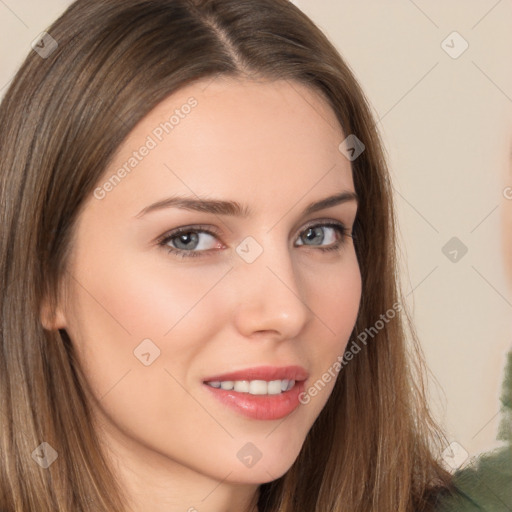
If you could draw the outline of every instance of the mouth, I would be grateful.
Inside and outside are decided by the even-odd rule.
[[[219,400],[239,413],[254,419],[265,420],[279,419],[293,412],[300,404],[298,397],[304,389],[304,382],[309,376],[306,370],[300,366],[275,367],[267,366],[262,366],[209,377],[203,380],[205,387]]]

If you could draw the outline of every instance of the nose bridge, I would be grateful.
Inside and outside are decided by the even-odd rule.
[[[272,232],[263,236],[259,236],[260,241],[252,237],[248,237],[241,242],[237,248],[237,257],[235,264],[235,275],[237,298],[237,303],[235,311],[235,320],[239,330],[248,336],[254,331],[275,331],[283,338],[292,338],[298,334],[307,321],[311,311],[306,304],[305,292],[294,264],[293,258],[287,243],[282,241],[282,237],[277,236],[277,232]]]

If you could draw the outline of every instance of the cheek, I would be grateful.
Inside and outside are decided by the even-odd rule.
[[[93,395],[97,400],[101,423],[106,426],[113,425],[128,436],[170,453],[183,462],[195,457],[193,448],[186,442],[176,443],[176,440],[199,439],[207,431],[217,432],[218,425],[191,396],[188,388],[192,382],[191,392],[196,394],[199,383],[193,381],[196,359],[220,329],[221,311],[229,310],[222,300],[222,286],[215,287],[229,268],[224,266],[181,269],[176,265],[142,262],[133,257],[130,261],[117,258],[115,264],[104,259],[96,272],[85,271],[85,265],[75,265],[74,276],[81,284],[74,287],[68,310],[69,332]],[[221,433],[216,442],[221,445]],[[93,261],[89,258],[85,258],[89,265]],[[154,427],[148,426],[149,417]]]
[[[89,294],[98,307],[96,312],[99,319],[111,324],[115,324],[134,339],[152,337],[161,338],[165,336],[192,313],[198,303],[203,300],[214,285],[230,267],[226,266],[196,267],[165,260],[165,256],[157,254],[148,258],[146,254],[123,259],[119,257],[113,261],[103,260],[96,265],[96,271],[83,276]]]
[[[67,329],[80,355],[80,359],[97,394],[101,396],[130,369],[145,368],[143,359],[160,369],[167,368],[181,378],[196,353],[201,350],[203,342],[193,340],[207,340],[216,329],[220,318],[219,310],[222,306],[218,293],[211,294],[212,289],[229,268],[224,266],[195,268],[171,264],[161,255],[156,256],[154,261],[137,257],[125,258],[119,253],[109,259],[110,251],[92,251],[84,254],[74,267],[73,274],[75,278],[68,314],[70,321]],[[217,296],[215,302],[211,298],[212,294]]]
[[[340,353],[346,344],[356,322],[360,302],[362,285],[360,271],[355,252],[352,248],[343,257],[339,264],[319,266],[317,272],[309,276],[308,287],[311,300],[311,308],[315,314],[319,327],[323,329],[324,334],[322,338],[325,342],[318,346],[327,354],[331,355]]]
[[[312,367],[312,371],[306,384],[304,394],[301,399],[304,409],[311,418],[316,418],[324,407],[334,387],[342,367],[340,361],[346,349],[358,315],[362,285],[360,271],[355,252],[350,252],[339,265],[334,265],[330,268],[323,268],[308,285],[313,299],[310,305],[316,316],[316,330],[313,336],[319,341],[308,346]]]

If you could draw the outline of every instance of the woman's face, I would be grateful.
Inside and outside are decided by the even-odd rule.
[[[358,203],[351,198],[304,213],[308,206],[334,195],[355,193],[350,162],[338,149],[345,137],[332,111],[317,94],[296,83],[219,80],[194,83],[169,97],[139,123],[119,150],[78,219],[68,269],[67,295],[60,305],[55,327],[67,329],[97,403],[92,406],[105,442],[126,466],[178,469],[233,483],[264,483],[282,476],[296,459],[307,434],[328,399],[335,382],[331,375],[355,325],[361,293],[361,278],[353,242],[338,225],[351,233]],[[229,206],[199,209],[168,201],[180,195],[194,202],[205,200],[230,202]],[[297,394],[316,384],[320,391],[303,404]],[[220,390],[204,382],[235,371],[241,374],[224,378]],[[304,381],[281,395],[280,387],[288,387],[292,378]],[[299,366],[304,370],[292,374],[280,368]],[[245,370],[270,366],[268,373]],[[236,201],[245,216],[230,204]],[[181,236],[171,232],[185,226]]]

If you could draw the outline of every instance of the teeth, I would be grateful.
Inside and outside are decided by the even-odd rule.
[[[267,386],[267,393],[271,395],[280,394],[281,392],[281,381],[277,380],[273,381],[270,381]]]
[[[225,390],[233,390],[237,392],[248,393],[254,395],[276,395],[289,390],[295,385],[295,380],[282,379],[284,380],[275,380],[267,382],[263,380],[241,381],[213,381],[207,382],[208,385],[215,388],[219,388]]]
[[[234,386],[234,391],[248,393],[250,389],[250,382],[248,381],[235,381]]]

